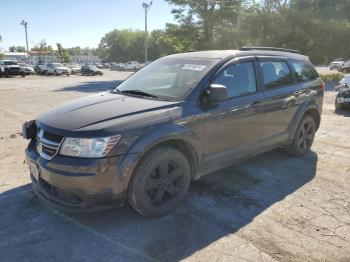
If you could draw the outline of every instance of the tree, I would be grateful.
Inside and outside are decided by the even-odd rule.
[[[82,50],[80,46],[75,46],[77,47],[67,48],[67,49],[70,55],[73,56],[78,56],[82,55]]]
[[[45,39],[44,39],[42,40],[36,44],[35,44],[33,48],[31,48],[31,51],[46,52],[52,52],[53,50],[53,49],[49,44],[48,46]]]
[[[133,60],[142,61],[144,56],[143,50],[144,42],[144,34],[142,31],[126,30],[118,30],[116,29],[106,34],[101,40],[98,49],[98,53],[104,60],[109,61],[124,62],[129,60]]]
[[[165,0],[174,6],[172,12],[178,24],[166,24],[165,30],[155,30],[149,34],[149,58],[152,60],[171,53],[184,52],[190,49],[198,50],[213,49],[237,49],[243,46],[270,46],[297,49],[310,57],[312,62],[319,64],[325,64],[337,57],[350,58],[350,47],[348,40],[350,33],[350,0],[331,1],[327,0],[232,0]],[[135,60],[142,61],[144,56],[143,45],[143,32],[130,30],[113,30],[105,35],[101,40],[97,51],[104,60],[123,62],[129,60]]]
[[[10,46],[9,48],[9,52],[26,52],[26,51],[25,47],[21,46]]]
[[[58,51],[57,49],[57,56],[61,62],[68,63],[70,63],[72,60],[71,55],[70,55],[68,50],[63,48],[61,44],[60,43],[56,43]]]

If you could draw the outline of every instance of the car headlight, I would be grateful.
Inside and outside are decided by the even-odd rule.
[[[60,154],[67,156],[81,157],[86,158],[95,158],[102,157],[109,153],[112,148],[117,144],[121,137],[119,134],[114,136],[101,138],[65,138],[60,151]]]

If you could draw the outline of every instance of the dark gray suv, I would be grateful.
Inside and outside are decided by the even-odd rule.
[[[26,156],[34,192],[40,198],[66,210],[93,210],[121,205],[127,200],[141,214],[151,217],[163,215],[174,209],[185,197],[191,180],[195,180],[206,174],[277,147],[283,147],[290,155],[301,156],[309,151],[320,123],[324,91],[324,84],[307,57],[294,50],[255,47],[238,50],[192,52],[167,56],[148,65],[131,76],[113,90],[79,99],[60,106],[23,125],[23,136],[31,140],[26,151]]]

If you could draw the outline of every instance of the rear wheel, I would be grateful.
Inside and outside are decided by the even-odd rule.
[[[316,130],[316,124],[315,120],[311,115],[307,114],[301,119],[301,120],[295,133],[294,138],[292,144],[287,147],[286,148],[286,152],[291,155],[294,156],[302,156],[310,150],[313,143]]]
[[[140,213],[148,217],[156,217],[161,216],[170,212],[176,208],[181,203],[185,197],[189,187],[191,170],[189,162],[183,153],[175,148],[167,146],[160,146],[147,153],[145,156],[136,167],[129,185],[128,194],[128,200],[132,207]]]

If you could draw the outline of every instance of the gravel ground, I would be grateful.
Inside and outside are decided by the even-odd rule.
[[[192,184],[187,200],[173,214],[157,219],[146,219],[135,212],[127,205],[121,209],[89,214],[67,215],[45,206],[32,195],[28,171],[24,162],[24,151],[26,143],[20,135],[21,124],[25,121],[35,118],[42,112],[62,102],[112,88],[118,80],[124,79],[129,73],[106,71],[103,77],[85,77],[79,76],[45,77],[35,76],[23,78],[0,79],[0,240],[0,261],[175,261],[179,260],[192,261],[350,261],[350,111],[334,112],[335,91],[326,92],[321,126],[318,132],[311,152],[302,158],[290,158],[277,149],[240,164],[209,175]]]

